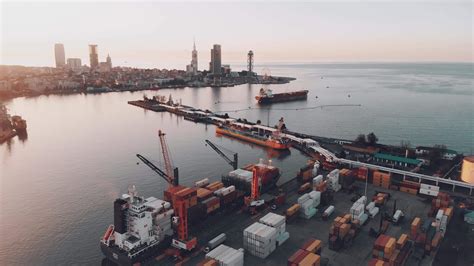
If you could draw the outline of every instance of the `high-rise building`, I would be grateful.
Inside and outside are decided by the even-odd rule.
[[[68,68],[73,69],[71,70],[76,70],[81,68],[81,59],[79,58],[68,58],[67,60],[67,64]]]
[[[109,69],[112,69],[112,63],[110,55],[108,53],[106,60],[107,66],[108,64]]]
[[[198,56],[196,48],[195,42],[195,40],[193,44],[192,59],[190,64],[186,66],[187,73],[189,74],[196,75],[198,71]]]
[[[210,72],[215,75],[220,75],[221,73],[221,46],[217,44],[214,44],[213,49],[211,49],[211,57],[210,68]]]
[[[89,46],[89,51],[90,61],[90,65],[91,69],[96,69],[99,65],[98,54],[97,45],[93,44],[92,44],[90,45]]]
[[[65,60],[65,54],[64,45],[60,43],[56,43],[55,46],[55,60],[56,66],[57,68],[64,67],[66,63]]]
[[[248,56],[247,64],[248,62],[248,76],[251,76],[253,72],[253,57],[254,55],[252,50],[251,49],[248,53],[247,58]]]

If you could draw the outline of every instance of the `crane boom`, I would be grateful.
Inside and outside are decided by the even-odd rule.
[[[158,134],[162,150],[163,159],[164,161],[166,174],[171,177],[173,174],[173,168],[169,151],[166,141],[165,137],[165,133],[164,133],[160,130],[159,129]]]
[[[238,154],[236,153],[234,153],[234,160],[232,160],[225,155],[215,144],[208,140],[205,140],[205,142],[225,160],[228,164],[232,166],[235,171],[238,167]]]
[[[174,170],[174,177],[170,176],[152,163],[147,159],[143,156],[139,154],[136,154],[137,157],[151,169],[167,181],[168,184],[173,185],[178,185],[178,170],[176,167]]]

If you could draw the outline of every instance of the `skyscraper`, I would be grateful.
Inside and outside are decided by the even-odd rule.
[[[65,60],[65,54],[64,45],[60,43],[56,43],[55,46],[55,58],[56,68],[64,67],[66,63]]]
[[[98,56],[97,45],[93,44],[89,45],[90,65],[91,69],[96,69],[98,67],[99,63]]]
[[[112,69],[112,63],[110,55],[108,53],[106,60],[107,66],[108,64],[109,69]]]
[[[186,66],[187,72],[189,74],[196,75],[198,71],[198,56],[196,48],[195,42],[195,40],[193,44],[192,59],[190,64]]]
[[[221,46],[217,44],[214,44],[213,49],[211,49],[211,54],[210,71],[215,75],[220,75],[221,73]]]
[[[75,70],[80,69],[81,67],[81,59],[79,58],[68,58],[67,60],[67,64],[70,69]]]

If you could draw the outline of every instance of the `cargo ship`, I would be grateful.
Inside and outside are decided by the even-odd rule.
[[[308,90],[303,90],[285,93],[279,93],[273,94],[271,89],[267,89],[261,88],[259,94],[255,98],[259,104],[268,104],[278,102],[285,102],[289,101],[306,100],[307,98]]]
[[[119,198],[114,201],[114,224],[109,226],[100,241],[100,246],[103,253],[107,259],[119,265],[132,265],[138,262],[142,262],[157,256],[160,252],[171,245],[173,233],[172,222],[174,211],[169,202],[152,197],[145,198],[137,196],[135,186],[131,186],[128,191],[128,194],[124,194]]]
[[[272,128],[259,125],[253,125],[235,122],[229,125],[222,124],[216,127],[216,133],[229,136],[262,146],[278,150],[285,150],[290,147],[288,142],[279,136],[279,129]]]

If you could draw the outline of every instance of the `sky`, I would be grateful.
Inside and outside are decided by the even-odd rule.
[[[41,2],[0,2],[0,32],[1,44],[0,64],[38,66],[54,66],[54,43],[64,43],[67,58],[81,58],[83,64],[89,64],[88,53],[88,44],[98,44],[100,62],[110,53],[114,65],[157,68],[175,68],[184,69],[191,59],[192,44],[195,37],[199,60],[199,69],[207,68],[210,57],[210,49],[214,43],[222,45],[222,63],[245,64],[248,50],[254,50],[256,63],[335,62],[388,61],[429,62],[473,62],[473,5],[471,1],[357,1],[335,1],[296,2],[217,2],[194,1],[190,2]]]

